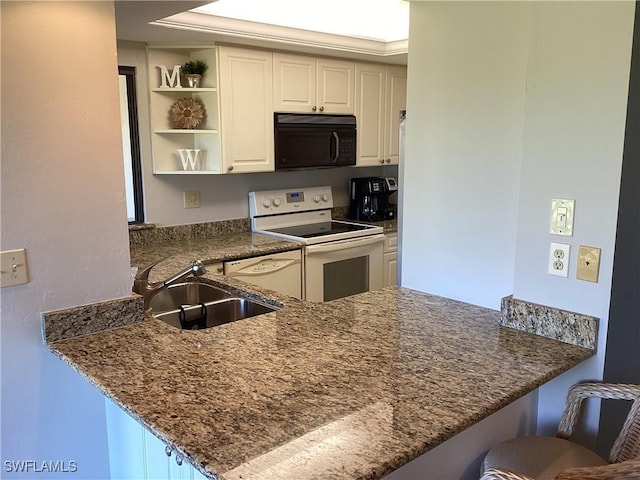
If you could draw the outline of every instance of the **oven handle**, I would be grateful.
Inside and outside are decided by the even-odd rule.
[[[330,242],[322,244],[309,245],[305,247],[307,254],[322,253],[361,247],[364,246],[376,244],[384,241],[384,234],[363,237],[365,238],[350,239],[341,241]]]

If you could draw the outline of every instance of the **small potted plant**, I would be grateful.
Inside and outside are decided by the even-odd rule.
[[[206,71],[208,67],[207,62],[200,60],[189,60],[181,67],[181,71],[187,80],[188,88],[198,88],[200,84],[200,80],[202,76]]]

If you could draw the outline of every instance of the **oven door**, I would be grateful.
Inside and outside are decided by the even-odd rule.
[[[305,246],[305,300],[318,302],[329,301],[347,296],[381,288],[383,284],[383,247],[384,235],[374,235],[353,239]]]

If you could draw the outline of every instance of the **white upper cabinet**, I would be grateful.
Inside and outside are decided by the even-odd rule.
[[[220,46],[219,54],[221,124],[223,173],[265,172],[274,170],[273,96],[273,56],[272,52]]]
[[[397,164],[399,156],[399,113],[406,108],[406,68],[402,66],[362,63],[340,59],[324,58],[227,46],[179,45],[148,45],[147,51],[153,168],[154,174],[216,174],[266,172],[275,171],[273,112],[355,114],[357,119],[358,166],[389,165]],[[178,67],[189,60],[203,60],[209,65],[198,87],[188,87],[185,79],[179,76]],[[196,124],[175,124],[177,109],[186,117],[191,114],[183,105],[191,102],[195,113],[204,117]]]
[[[356,108],[358,165],[378,165],[384,162],[385,104],[386,78],[386,65],[368,64],[356,63]]]
[[[319,58],[281,53],[274,53],[274,110],[280,112],[325,113],[334,113],[353,114],[355,110],[355,66],[354,62],[342,60]]]
[[[355,114],[355,62],[332,59],[319,58],[317,61],[317,95],[318,109],[327,113]]]
[[[313,112],[314,106],[317,112],[316,91],[316,58],[278,53],[274,53],[274,111],[299,112]]]
[[[376,64],[356,63],[356,113],[358,133],[358,166],[393,165],[398,163],[399,155],[399,112],[406,109],[406,68],[401,66],[392,66]]]
[[[386,89],[385,127],[385,155],[384,159],[386,164],[398,164],[399,156],[399,128],[400,112],[406,109],[406,102],[407,76],[406,67],[398,66],[387,66]]]

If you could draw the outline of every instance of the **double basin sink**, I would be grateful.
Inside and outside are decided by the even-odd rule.
[[[167,286],[154,293],[149,302],[152,314],[155,318],[163,321],[170,325],[181,329],[196,330],[209,328],[244,319],[277,310],[277,307],[267,305],[248,298],[237,295],[206,283],[198,282],[185,282]]]

